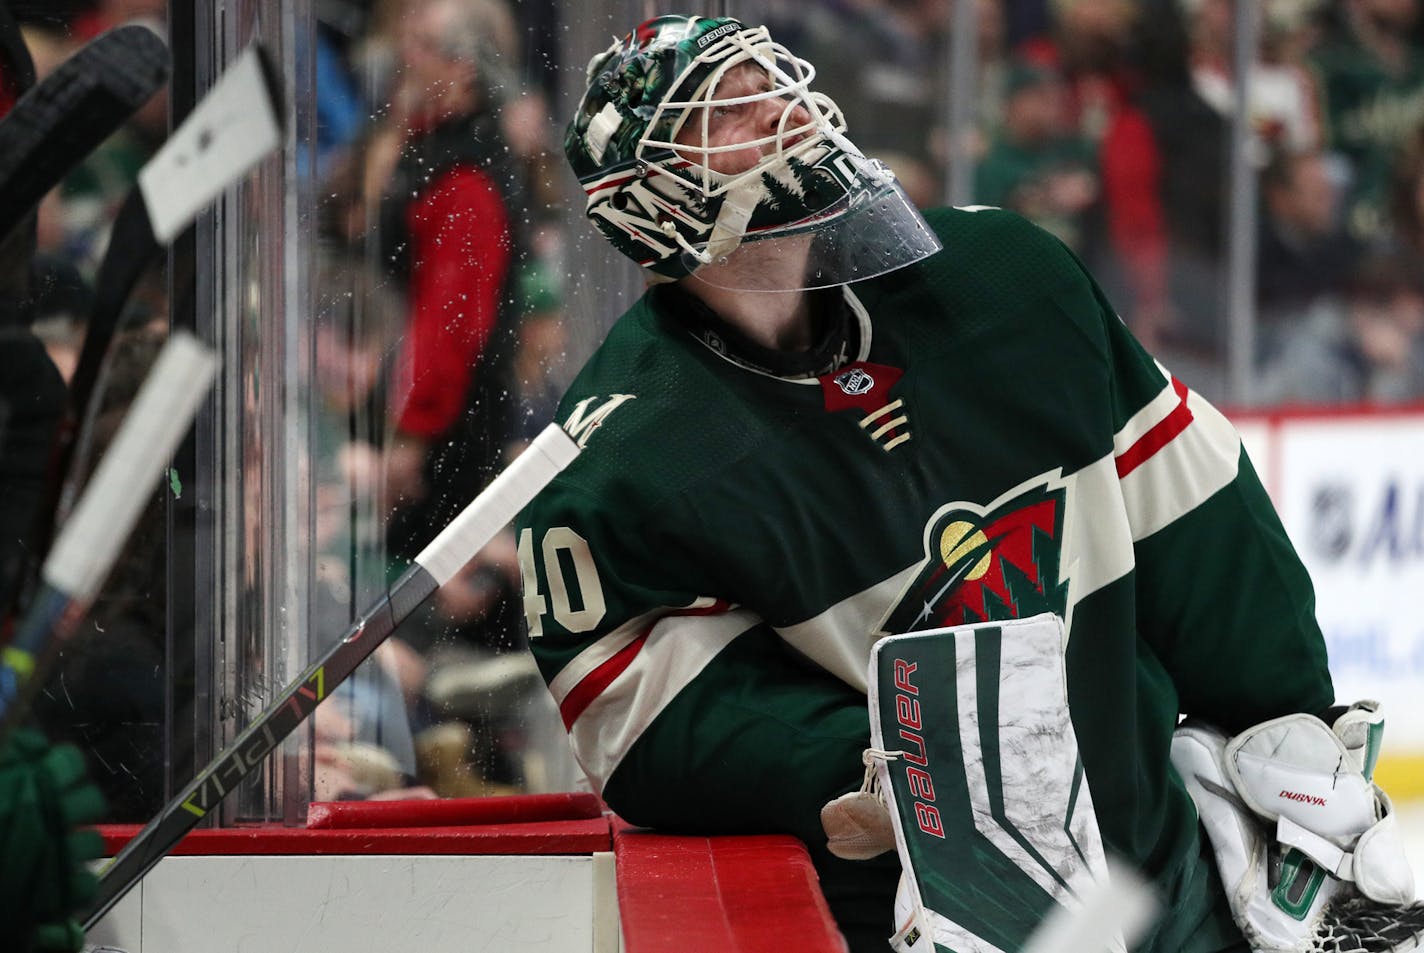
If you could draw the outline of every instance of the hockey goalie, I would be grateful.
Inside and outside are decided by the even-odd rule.
[[[817,69],[757,28],[732,19],[666,15],[644,22],[594,57],[564,147],[595,228],[642,269],[650,287],[615,324],[564,395],[557,419],[584,451],[520,516],[518,538],[530,642],[590,785],[627,822],[677,833],[791,833],[806,842],[832,914],[853,953],[941,950],[1016,953],[1062,910],[1075,911],[1116,862],[1139,872],[1159,897],[1161,914],[1130,947],[1143,953],[1341,952],[1414,949],[1422,925],[1387,802],[1366,777],[1377,713],[1365,704],[1331,717],[1335,697],[1308,576],[1228,420],[1145,352],[1080,261],[1051,234],[1002,209],[916,209],[889,167],[859,151],[836,104],[813,87]],[[1220,736],[1192,725],[1175,734],[1183,713],[1216,727]],[[862,784],[867,746],[875,784]]]

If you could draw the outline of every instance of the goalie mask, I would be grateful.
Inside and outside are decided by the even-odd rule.
[[[587,92],[565,138],[565,152],[587,195],[586,214],[618,250],[666,281],[692,275],[724,287],[772,292],[816,288],[865,279],[908,265],[938,251],[941,245],[885,165],[862,154],[845,136],[841,112],[827,96],[809,91],[815,68],[772,41],[765,27],[748,29],[735,19],[665,16],[647,21],[589,62]],[[735,122],[735,139],[718,132],[723,122]]]

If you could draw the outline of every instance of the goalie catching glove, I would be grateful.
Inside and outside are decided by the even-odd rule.
[[[1294,714],[1267,721],[1230,738],[1210,726],[1190,721],[1177,729],[1172,746],[1172,760],[1194,801],[1213,848],[1234,919],[1256,953],[1388,953],[1418,949],[1424,941],[1424,904],[1414,903],[1414,882],[1390,800],[1371,779],[1384,724],[1376,702],[1359,702],[1335,719],[1333,729],[1311,714]]]

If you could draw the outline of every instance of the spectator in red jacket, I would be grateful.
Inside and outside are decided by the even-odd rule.
[[[493,110],[495,56],[486,46],[488,5],[461,0],[421,0],[408,9],[399,32],[399,65],[387,130],[376,135],[371,154],[381,187],[380,240],[384,264],[403,286],[408,314],[392,404],[396,435],[387,460],[388,489],[400,503],[391,539],[396,555],[413,556],[497,470],[512,427],[512,402],[506,377],[509,279],[516,246],[513,210],[521,208],[519,173],[508,152]]]
[[[1098,147],[1102,192],[1100,236],[1086,255],[1121,303],[1124,318],[1149,348],[1158,345],[1170,320],[1167,263],[1167,235],[1160,195],[1161,158],[1150,123],[1134,100],[1142,79],[1127,56],[1138,7],[1127,0],[1057,0],[1052,6],[1055,27],[1051,35],[1029,40],[1019,48],[1023,58],[1063,72],[1068,82],[1071,119],[1081,137]]]
[[[503,134],[502,107],[512,92],[502,79],[519,73],[498,39],[509,11],[495,0],[414,0],[396,27],[396,62],[388,122],[374,136],[368,151],[368,190],[381,196],[377,221],[382,264],[403,290],[406,313],[390,401],[394,433],[386,452],[387,495],[395,505],[387,532],[392,569],[401,569],[504,467],[508,447],[519,438],[519,393],[513,369],[518,333],[515,269],[528,256],[523,224],[529,215],[521,161]],[[500,726],[517,705],[491,702],[487,686],[504,671],[494,657],[522,644],[513,536],[506,533],[437,593],[429,610],[408,622],[393,641],[401,684],[417,699],[417,728],[428,719],[461,719],[477,724],[476,735],[496,739],[491,752],[480,751],[478,772],[487,780],[515,784],[521,773]],[[437,674],[478,691],[437,690]],[[515,688],[537,688],[532,671],[514,675]]]

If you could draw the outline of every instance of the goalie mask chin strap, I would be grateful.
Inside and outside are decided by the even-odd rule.
[[[729,191],[712,229],[705,251],[693,254],[703,265],[710,264],[717,259],[724,259],[739,247],[746,234],[747,227],[757,206],[759,195],[758,190],[747,186],[740,186]]]

